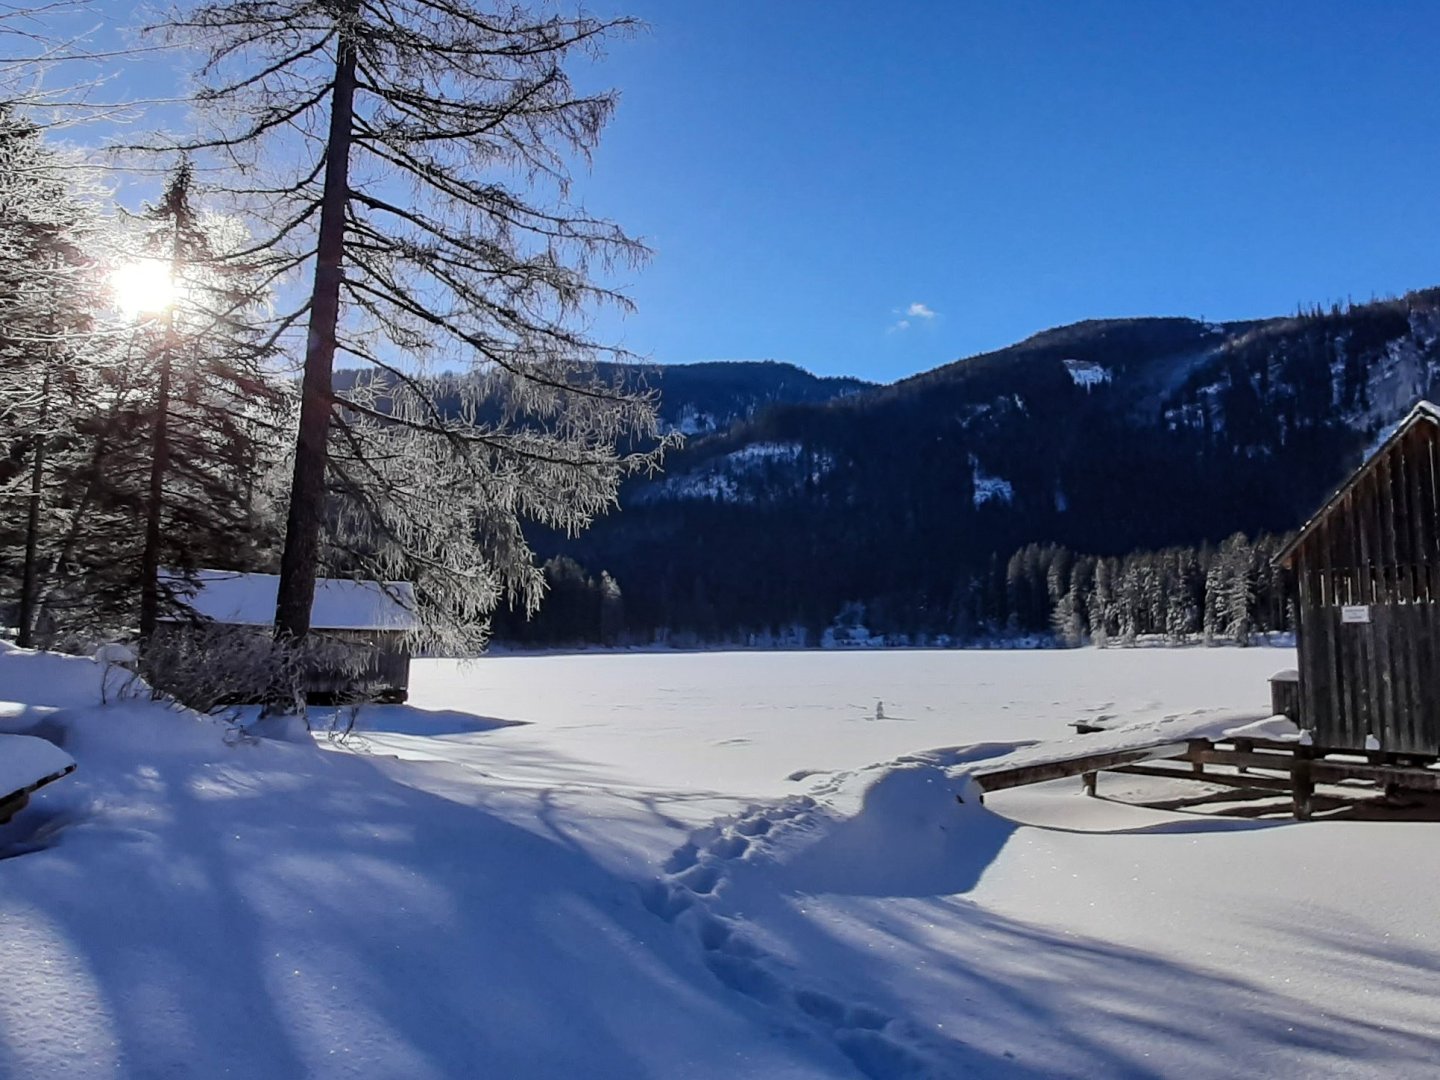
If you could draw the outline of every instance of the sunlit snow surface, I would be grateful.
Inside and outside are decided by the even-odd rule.
[[[411,706],[363,709],[347,749],[226,741],[224,726],[138,702],[98,709],[96,665],[0,649],[1,731],[48,731],[80,764],[0,832],[0,1011],[0,1076],[697,1077],[1279,1077],[1433,1075],[1440,1030],[1434,992],[1440,960],[1433,908],[1440,863],[1436,823],[1252,820],[1083,799],[1074,780],[958,802],[964,770],[1029,740],[1074,737],[1068,723],[1079,718],[1160,723],[1169,715],[1264,715],[1268,675],[1295,663],[1290,650],[604,654],[416,662]],[[1164,782],[1103,775],[1102,795],[1165,794]]]

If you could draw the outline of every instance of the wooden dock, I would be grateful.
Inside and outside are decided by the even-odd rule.
[[[1295,741],[1220,737],[1119,747],[1097,747],[1090,753],[1079,745],[1071,752],[1041,760],[1012,762],[1005,758],[978,765],[968,773],[985,793],[1075,776],[1083,777],[1086,794],[1095,795],[1100,771],[1143,776],[1196,781],[1236,788],[1290,792],[1296,819],[1310,819],[1316,785],[1357,781],[1372,784],[1391,797],[1402,791],[1440,792],[1440,772],[1435,762],[1401,755],[1372,754],[1367,757],[1303,745]]]

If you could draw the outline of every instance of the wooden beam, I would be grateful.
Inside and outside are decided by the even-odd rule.
[[[1429,769],[1367,764],[1359,762],[1341,762],[1317,759],[1309,763],[1312,775],[1317,782],[1330,783],[1351,779],[1370,781],[1382,785],[1393,784],[1408,790],[1440,791],[1440,772]]]
[[[14,815],[25,808],[29,801],[29,792],[21,791],[0,799],[0,824],[8,823]]]
[[[1062,760],[994,769],[990,771],[976,770],[971,776],[986,793],[1113,768],[1114,766],[1151,760],[1174,758],[1186,751],[1186,744],[1169,744],[1160,746],[1093,753]]]
[[[1192,772],[1156,765],[1137,764],[1117,767],[1109,771],[1121,774],[1201,782],[1229,787],[1285,791],[1289,791],[1291,787],[1290,779],[1249,774],[1242,776],[1210,772],[1198,777]]]
[[[0,824],[6,823],[28,804],[30,795],[45,785],[62,778],[75,770],[76,766],[72,763],[61,771],[42,778],[31,784],[0,796]]]
[[[1213,748],[1201,748],[1193,746],[1176,756],[1178,760],[1208,764],[1217,764],[1274,770],[1287,773],[1291,770],[1294,759],[1292,754],[1251,752]]]

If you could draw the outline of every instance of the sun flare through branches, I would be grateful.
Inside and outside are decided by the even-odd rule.
[[[143,316],[161,314],[179,299],[179,288],[166,261],[155,259],[143,259],[118,266],[111,275],[111,286],[116,307],[126,318],[135,319]]]

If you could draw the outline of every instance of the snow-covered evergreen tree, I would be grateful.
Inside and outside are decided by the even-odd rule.
[[[107,339],[94,333],[94,316],[101,303],[103,269],[94,255],[100,224],[92,200],[76,188],[77,162],[47,144],[39,128],[10,106],[0,106],[0,499],[14,511],[0,516],[0,583],[12,604],[19,643],[33,644],[42,592],[62,545],[67,526],[69,479],[87,460],[82,420],[95,409],[97,380],[107,364]]]
[[[1237,533],[1225,541],[1220,548],[1218,560],[1224,567],[1224,584],[1220,603],[1224,635],[1236,644],[1249,645],[1254,628],[1256,570],[1253,550],[1245,535]]]
[[[1077,647],[1084,642],[1083,614],[1081,608],[1084,600],[1073,583],[1071,587],[1057,602],[1052,613],[1051,628],[1058,641],[1068,647]]]
[[[162,565],[182,571],[202,566],[253,570],[267,541],[265,511],[257,504],[256,486],[281,447],[284,391],[271,366],[275,352],[257,325],[267,292],[253,265],[229,255],[247,242],[236,222],[205,214],[193,204],[193,172],[186,161],[174,170],[161,198],[141,214],[133,256],[143,260],[124,269],[150,268],[165,294],[153,300],[152,317],[135,330],[141,367],[151,392],[136,405],[145,427],[144,443],[113,448],[109,467],[116,467],[129,449],[146,475],[142,499],[144,526],[137,569],[140,635],[149,637],[164,606],[174,607],[158,573]]]
[[[1114,601],[1113,590],[1114,565],[1111,560],[1104,558],[1096,559],[1094,571],[1094,581],[1088,608],[1092,642],[1098,647],[1107,647],[1112,629],[1112,618]]]

